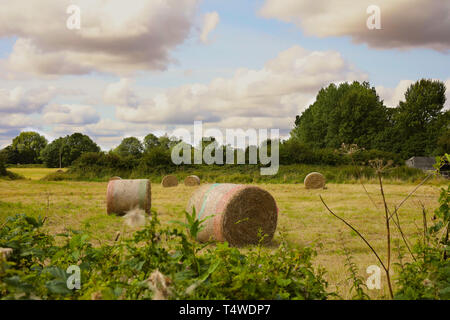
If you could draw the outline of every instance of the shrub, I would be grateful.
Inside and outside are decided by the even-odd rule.
[[[399,264],[398,284],[399,288],[394,296],[398,299],[439,299],[450,300],[450,247],[449,234],[450,212],[450,184],[446,189],[442,187],[439,201],[441,206],[434,212],[434,225],[429,229],[424,226],[425,235],[423,239],[417,242],[413,249],[416,259],[413,263]]]
[[[12,172],[6,169],[5,158],[1,153],[0,156],[0,178],[5,178],[11,180],[23,179],[23,176],[20,175]]]
[[[291,247],[284,242],[273,253],[260,246],[250,248],[248,254],[243,254],[239,249],[230,247],[225,243],[211,249],[203,250],[205,246],[197,243],[193,234],[198,230],[198,221],[191,221],[188,234],[176,228],[161,228],[155,212],[144,227],[138,231],[129,239],[121,239],[112,244],[93,247],[90,243],[88,234],[73,230],[58,235],[64,241],[56,241],[54,237],[43,231],[44,221],[23,215],[18,215],[9,218],[5,226],[0,231],[0,247],[14,248],[14,252],[7,262],[0,261],[0,298],[13,299],[153,299],[159,290],[152,285],[152,278],[155,274],[171,279],[171,284],[165,293],[164,298],[173,299],[326,299],[329,295],[326,291],[327,284],[323,278],[324,271],[313,267],[311,261],[315,254],[314,250],[310,248],[299,249]],[[80,267],[82,281],[80,290],[70,291],[66,285],[68,277],[66,270],[71,265],[76,265]]]

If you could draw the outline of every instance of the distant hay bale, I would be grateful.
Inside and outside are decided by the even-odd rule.
[[[203,223],[204,227],[198,234],[197,240],[201,242],[212,241],[226,242],[237,246],[260,243],[259,242],[263,236],[263,243],[271,242],[277,226],[278,210],[275,200],[270,193],[258,187],[245,185],[231,184],[214,184],[212,185],[203,185],[193,194],[188,203],[186,210],[190,213],[195,209],[197,216],[200,220],[210,217]]]
[[[64,173],[64,171],[60,169],[55,172],[59,173]]]
[[[304,180],[304,184],[307,190],[308,189],[317,189],[324,188],[325,186],[326,179],[325,178],[321,173],[316,172],[312,172],[307,175]]]
[[[162,180],[162,186],[165,187],[174,187],[178,185],[178,178],[176,176],[172,175],[166,175]]]
[[[109,181],[116,180],[121,180],[121,177],[115,176],[114,176],[110,178]]]
[[[125,215],[128,211],[136,208],[144,210],[148,214],[150,213],[151,205],[151,186],[150,181],[146,179],[132,180],[113,180],[109,181],[107,189],[107,213],[110,214]]]
[[[199,177],[195,175],[192,175],[185,178],[184,183],[187,186],[196,186],[200,185],[200,179]]]

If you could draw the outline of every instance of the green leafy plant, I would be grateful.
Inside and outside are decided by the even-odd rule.
[[[0,299],[153,299],[157,298],[172,299],[326,299],[331,295],[326,290],[327,284],[323,277],[325,271],[312,265],[311,259],[317,254],[312,248],[293,248],[284,240],[274,252],[261,246],[247,248],[248,252],[244,253],[226,243],[214,245],[196,243],[195,238],[202,227],[195,214],[186,213],[187,223],[181,225],[188,228],[188,233],[173,227],[161,227],[156,212],[152,211],[151,216],[144,227],[128,238],[117,237],[114,242],[93,247],[90,234],[71,229],[52,237],[44,231],[45,219],[36,219],[23,215],[11,216],[0,230],[0,247],[13,248],[13,254],[6,260],[0,261]],[[80,267],[81,290],[69,290],[66,284],[69,276],[66,271],[69,266]]]
[[[449,254],[450,246],[448,234],[449,234],[450,210],[450,185],[446,188],[442,188],[439,200],[440,206],[434,213],[434,224],[428,229],[424,223],[424,236],[422,240],[417,242],[413,249],[417,259],[413,262],[407,263],[399,268],[398,282],[399,288],[395,296],[398,299],[450,299],[450,263]]]

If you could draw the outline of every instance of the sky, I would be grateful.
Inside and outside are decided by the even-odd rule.
[[[87,134],[105,150],[116,147],[124,137],[133,136],[142,138],[149,133],[160,135],[182,128],[192,131],[194,121],[203,121],[204,128],[231,129],[279,129],[282,136],[287,136],[293,127],[295,118],[313,102],[319,90],[329,84],[356,81],[369,81],[389,108],[397,106],[409,85],[422,78],[442,80],[450,90],[450,1],[432,0],[265,0],[133,0],[133,6],[121,0],[0,0],[0,144],[4,148],[22,131],[37,131],[50,140],[76,132]]]

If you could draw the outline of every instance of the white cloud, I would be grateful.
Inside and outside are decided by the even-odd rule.
[[[259,13],[264,17],[278,19],[282,21],[293,23],[300,27],[306,34],[320,37],[341,36],[350,36],[355,43],[367,43],[370,47],[379,48],[403,48],[424,47],[446,52],[450,50],[450,1],[442,0],[380,0],[376,1],[370,0],[276,0],[266,0]],[[381,30],[368,30],[366,23],[371,14],[367,14],[366,10],[371,5],[379,5],[381,12]]]
[[[110,104],[114,104],[120,106],[133,106],[131,107],[137,106],[138,102],[137,98],[133,91],[132,91],[130,87],[133,81],[129,79],[122,79],[117,83],[113,83],[108,85],[105,91],[104,96],[104,102]]]
[[[25,128],[25,127],[33,125],[37,123],[31,118],[30,117],[23,114],[18,114],[0,113],[0,132],[5,132],[11,129],[16,129]]]
[[[400,101],[405,101],[405,94],[407,90],[412,84],[417,82],[412,80],[401,80],[395,88],[391,88],[382,86],[377,86],[376,88],[378,95],[379,93],[380,98],[384,100],[384,104],[388,107],[397,107]],[[444,106],[444,110],[450,110],[450,78],[446,80],[434,79],[444,83],[446,87],[446,102]]]
[[[12,138],[18,135],[22,131],[26,128],[33,126],[39,126],[39,122],[30,117],[23,114],[10,113],[6,113],[0,112],[0,149],[1,149],[11,144]]]
[[[26,90],[22,87],[18,86],[10,90],[4,89],[0,89],[0,112],[19,113],[27,113],[40,112],[54,97],[57,91],[54,87],[42,88]]]
[[[44,121],[48,124],[69,125],[82,125],[95,123],[99,121],[100,117],[97,111],[92,106],[78,105],[69,105],[50,105],[45,108],[43,116]]]
[[[16,0],[2,6],[0,13],[0,37],[18,37],[11,54],[5,62],[11,70],[41,75],[84,74],[96,71],[125,74],[141,70],[164,70],[171,61],[170,52],[188,37],[194,21],[198,0],[133,0],[132,4],[121,0],[79,0],[75,2],[81,9],[81,30],[69,30],[66,26],[66,20],[70,17],[66,12],[68,3],[63,1],[45,0]]]
[[[446,87],[446,102],[444,106],[445,111],[446,110],[450,110],[450,78],[444,82]]]
[[[320,89],[332,82],[337,82],[359,80],[367,80],[367,75],[356,69],[349,63],[336,51],[309,51],[297,46],[295,46],[282,52],[275,58],[267,62],[263,68],[258,70],[244,69],[237,70],[232,78],[216,78],[208,84],[190,84],[168,89],[150,99],[137,98],[138,105],[124,105],[130,95],[136,97],[141,95],[131,91],[126,81],[121,81],[113,87],[121,90],[106,90],[124,94],[113,95],[116,101],[108,100],[116,106],[116,117],[120,120],[133,123],[145,123],[161,125],[181,125],[192,124],[194,120],[198,120],[224,127],[262,127],[275,126],[287,130],[292,126],[295,116],[305,109],[314,98]]]
[[[211,12],[204,15],[203,26],[200,38],[203,43],[208,43],[209,40],[208,37],[211,32],[215,30],[220,21],[219,13],[215,12]]]
[[[388,107],[397,107],[400,101],[404,100],[404,96],[406,91],[410,85],[414,83],[414,81],[410,80],[401,80],[395,88],[391,88],[382,86],[377,86],[376,89],[377,93],[379,94],[380,98],[384,100],[384,104]]]

